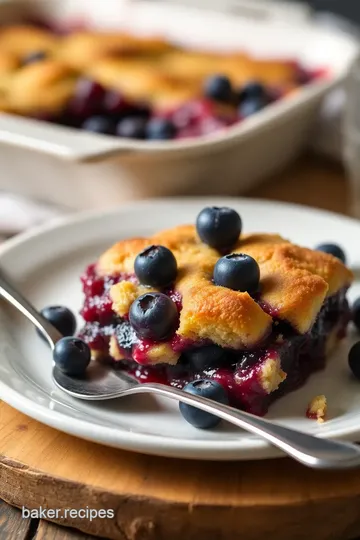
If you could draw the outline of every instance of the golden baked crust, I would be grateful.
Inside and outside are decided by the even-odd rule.
[[[4,88],[9,106],[16,112],[27,114],[34,114],[38,112],[44,112],[55,113],[62,110],[72,95],[76,84],[76,77],[72,69],[53,59],[49,59],[43,61],[30,64],[17,71],[11,78],[8,84]]]
[[[41,51],[46,52],[50,52],[54,51],[60,42],[60,38],[48,31],[34,26],[23,24],[25,25],[14,25],[0,29],[0,50],[15,54],[18,58],[22,58],[31,53]]]
[[[80,70],[88,68],[96,61],[101,58],[114,56],[119,58],[136,57],[144,55],[148,57],[159,55],[166,52],[172,48],[170,44],[161,38],[156,36],[146,38],[138,37],[124,33],[96,32],[83,31],[72,34],[63,39],[59,48],[58,53],[59,58],[69,65]]]
[[[198,51],[192,51],[179,49],[170,52],[161,59],[161,67],[167,71],[171,75],[186,80],[196,81],[200,86],[205,78],[219,72],[227,76],[232,80],[234,84],[239,86],[250,80],[255,80],[263,82],[265,84],[274,84],[285,85],[293,82],[296,78],[296,67],[295,63],[275,60],[264,60],[256,59],[244,53],[220,54]]]
[[[20,63],[20,62],[16,55],[12,53],[5,50],[1,51],[0,52],[0,81],[3,76],[4,76],[8,75],[12,73],[19,67]]]
[[[187,80],[175,77],[165,71],[155,62],[148,58],[133,59],[131,58],[105,58],[93,64],[87,72],[90,77],[100,82],[103,86],[119,90],[133,100],[145,100],[157,107],[162,108],[171,107],[200,95],[200,87],[196,85],[192,84],[191,80]]]
[[[8,51],[4,50],[0,50],[0,112],[11,112],[12,108],[9,99],[9,90],[11,83],[12,78],[19,66],[20,62],[16,55]]]
[[[249,294],[214,285],[212,281],[213,268],[220,256],[217,251],[202,243],[197,236],[195,226],[185,225],[161,232],[149,238],[136,238],[119,242],[101,256],[97,265],[97,271],[102,275],[123,272],[133,274],[135,257],[145,247],[152,244],[161,244],[172,250],[178,262],[178,277],[174,288],[182,294],[182,308],[180,314],[180,323],[177,333],[181,337],[192,340],[209,339],[220,346],[238,348],[253,348],[271,331],[272,316],[287,321],[300,333],[305,333],[310,329],[326,297],[349,285],[352,280],[352,273],[337,259],[330,255],[294,245],[277,235],[261,234],[243,235],[232,251],[246,253],[255,258],[259,264],[261,276],[259,301],[255,301]],[[129,294],[123,281],[111,288],[114,311],[123,316],[128,293],[129,305],[144,290],[129,287]]]

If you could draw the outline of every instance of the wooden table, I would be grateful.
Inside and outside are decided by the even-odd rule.
[[[275,179],[249,193],[250,197],[255,197],[299,203],[347,214],[347,189],[344,174],[340,166],[324,159],[306,156],[301,159],[286,171]],[[77,540],[89,538],[91,537],[43,520],[27,519],[21,518],[21,511],[0,500],[0,539],[9,540]],[[140,530],[123,535],[124,540],[141,540],[149,537]],[[35,421],[30,421],[32,426],[38,429],[39,443],[43,442],[42,433],[49,429],[39,425]],[[28,430],[25,417],[19,416],[17,428],[19,432]],[[18,414],[3,404],[3,409],[0,403],[0,413],[6,410],[9,416]],[[346,539],[353,538],[351,526],[346,534]],[[296,538],[301,538],[301,523]],[[269,535],[266,540],[272,540],[273,536]],[[327,519],[325,508],[323,519]],[[209,540],[214,540],[210,534]],[[284,460],[286,470],[287,461]],[[334,535],[330,538],[339,538]],[[279,534],[279,538],[283,536]]]
[[[276,200],[301,204],[344,214],[348,214],[348,203],[350,196],[344,172],[341,166],[337,163],[332,162],[327,159],[308,155],[301,158],[284,172],[276,177],[250,192],[249,196],[258,198]]]

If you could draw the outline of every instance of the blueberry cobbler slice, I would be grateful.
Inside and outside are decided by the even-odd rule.
[[[93,357],[126,371],[141,382],[160,382],[180,388],[197,379],[209,379],[220,383],[227,393],[231,405],[262,416],[275,399],[301,386],[312,373],[324,367],[328,354],[345,335],[350,313],[345,294],[352,281],[352,274],[338,258],[330,254],[297,246],[277,235],[267,234],[241,234],[241,219],[233,209],[205,208],[198,216],[196,226],[185,225],[161,232],[149,238],[135,238],[119,242],[103,254],[96,263],[88,267],[82,278],[85,299],[82,311],[85,324],[79,336],[89,344]]]
[[[104,31],[87,28],[74,28],[54,25],[48,21],[41,24],[28,23],[4,25],[0,22],[0,113],[11,113],[89,132],[135,140],[158,141],[199,137],[221,132],[259,112],[278,100],[290,98],[307,84],[329,78],[331,74],[327,68],[309,69],[290,58],[261,58],[242,50],[226,51],[191,49],[157,35],[140,36],[119,30]]]

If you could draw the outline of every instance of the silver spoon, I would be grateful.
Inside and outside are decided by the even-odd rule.
[[[86,400],[106,400],[122,397],[133,394],[150,393],[159,395],[192,405],[217,416],[243,429],[262,437],[296,460],[312,468],[327,469],[337,469],[354,468],[360,466],[360,447],[351,443],[322,439],[281,426],[264,419],[202,397],[195,396],[178,389],[155,383],[140,384],[129,376],[121,372],[113,370],[96,362],[91,362],[84,379],[78,379],[70,377],[65,374],[54,365],[52,374],[54,382],[61,390],[76,398]],[[4,276],[0,274],[0,295],[32,322],[43,335],[53,351],[56,342],[63,337],[8,281]]]

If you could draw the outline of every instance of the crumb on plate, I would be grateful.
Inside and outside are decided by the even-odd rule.
[[[306,416],[311,419],[316,419],[320,423],[324,423],[327,411],[327,398],[323,395],[319,395],[314,397],[309,404],[307,409]]]

